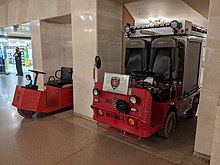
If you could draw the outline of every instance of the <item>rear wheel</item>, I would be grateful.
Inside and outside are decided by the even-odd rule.
[[[164,128],[163,128],[158,131],[158,135],[162,137],[167,139],[169,136],[173,131],[175,127],[176,123],[176,116],[175,112],[171,111],[168,115],[165,122]]]
[[[31,118],[35,113],[36,112],[24,110],[18,108],[17,110],[20,115],[26,118]]]
[[[195,117],[195,116],[197,112],[199,101],[197,97],[195,97],[193,102],[192,107],[189,111],[186,112],[186,114],[188,118],[192,118]]]

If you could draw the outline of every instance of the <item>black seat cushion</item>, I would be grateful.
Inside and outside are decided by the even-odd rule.
[[[72,81],[68,81],[64,82],[63,80],[63,82],[59,81],[49,81],[45,84],[47,85],[54,86],[54,87],[58,87],[62,88],[63,86],[68,84],[72,84]]]

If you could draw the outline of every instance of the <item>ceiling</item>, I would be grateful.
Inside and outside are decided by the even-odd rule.
[[[134,2],[126,4],[125,5],[128,9],[132,16],[135,18],[136,24],[145,24],[150,20],[155,21],[153,20],[160,19],[170,21],[175,19],[180,20],[187,20],[191,21],[195,24],[207,27],[208,21],[206,18],[201,15],[195,10],[187,5],[186,3],[181,0],[141,0],[143,1]]]
[[[209,10],[210,0],[200,0],[198,4],[198,1],[192,0],[182,0],[189,5],[191,7],[201,14],[203,16],[208,19]]]

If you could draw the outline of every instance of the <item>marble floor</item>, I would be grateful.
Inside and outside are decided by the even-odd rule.
[[[22,85],[27,83],[24,77],[17,77],[12,74],[8,75],[0,75],[0,165],[55,165],[59,164],[74,165],[128,165],[169,165],[176,164],[189,165],[200,164],[204,165],[210,163],[193,155],[193,150],[196,122],[196,118],[189,120],[183,117],[178,120],[177,127],[173,135],[167,140],[161,138],[156,135],[142,140],[138,142],[134,142],[129,140],[105,131],[97,127],[94,121],[73,114],[72,110],[49,114],[36,114],[33,119],[25,119],[18,115],[17,111],[11,104],[15,87],[17,84]]]
[[[6,70],[6,73],[11,74],[17,74],[16,65],[14,64],[8,64],[8,66]],[[25,73],[29,71],[27,70],[32,70],[33,68],[33,66],[25,67],[27,66],[22,66],[22,71]]]

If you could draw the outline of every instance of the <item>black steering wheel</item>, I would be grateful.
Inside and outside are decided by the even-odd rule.
[[[136,81],[137,80],[143,80],[147,78],[148,77],[154,77],[157,75],[152,71],[131,71],[134,73]]]
[[[44,72],[33,70],[27,70],[36,74],[35,77],[34,82],[34,86],[36,86],[37,81],[39,73],[40,74],[47,74]]]
[[[28,71],[38,74],[45,74],[47,73],[39,71],[33,70],[28,70]]]

